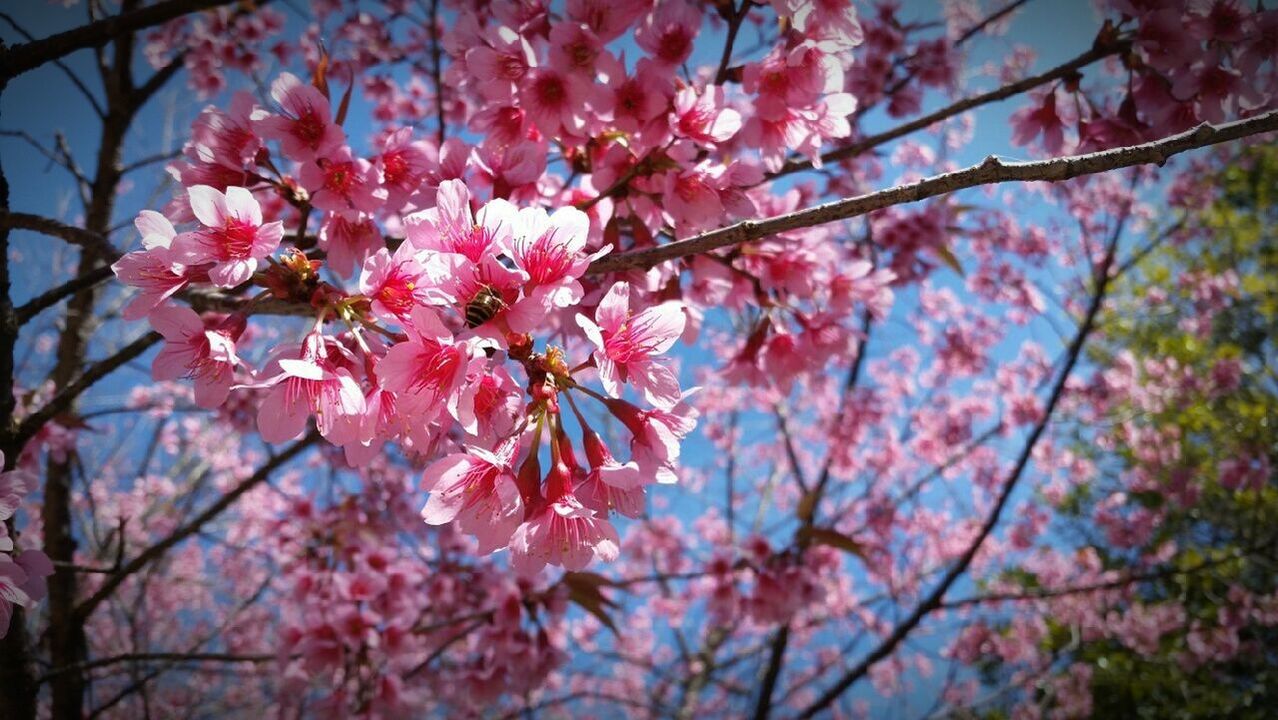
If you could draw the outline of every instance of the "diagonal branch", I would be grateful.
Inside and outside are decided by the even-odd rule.
[[[162,338],[157,332],[148,332],[122,348],[114,354],[96,363],[63,388],[45,405],[22,420],[14,433],[16,446],[20,447],[36,434],[45,423],[70,408],[75,399],[95,383],[142,354]]]
[[[81,49],[101,46],[114,38],[163,23],[191,13],[219,6],[230,4],[236,0],[167,0],[135,10],[115,15],[44,38],[14,46],[0,54],[0,82],[13,78],[37,67]]]
[[[998,523],[1004,509],[1028,464],[1039,439],[1046,430],[1055,409],[1063,395],[1068,381],[1092,330],[1107,293],[1119,239],[1126,220],[1126,215],[1118,223],[1109,241],[1105,256],[1095,272],[1095,289],[1083,321],[1068,348],[1065,362],[1054,384],[1041,417],[1029,434],[992,508],[975,537],[930,593],[877,647],[799,714],[797,718],[811,718],[834,703],[846,690],[866,675],[874,664],[890,655],[928,615],[944,606],[945,595],[960,576],[964,574]]]
[[[86,100],[99,118],[105,118],[106,112],[98,100],[79,77],[61,60],[54,60],[54,64],[64,73]],[[29,41],[37,39],[19,25],[16,20],[6,13],[0,12],[0,19]]]
[[[1004,162],[994,155],[977,165],[903,185],[761,220],[750,220],[663,245],[601,258],[589,267],[587,275],[653,267],[665,261],[702,254],[721,248],[740,244],[782,232],[858,217],[883,208],[922,200],[977,186],[1009,182],[1058,181],[1144,164],[1161,164],[1177,154],[1258,134],[1278,130],[1278,109],[1254,117],[1218,125],[1205,123],[1189,131],[1146,143],[1085,154],[1025,162]]]
[[[113,273],[110,267],[104,265],[76,277],[31,299],[15,309],[19,326],[25,324],[45,309],[51,307],[67,297],[71,296],[82,290],[92,287],[113,277]]]
[[[0,224],[7,228],[33,231],[47,236],[56,238],[85,249],[95,249],[101,256],[113,260],[121,255],[102,234],[68,225],[53,219],[38,215],[0,210]]]
[[[1192,150],[1278,130],[1278,110],[1250,118],[1218,125],[1204,124],[1189,131],[1146,143],[1091,153],[1025,162],[1005,162],[994,156],[977,165],[903,185],[761,220],[750,220],[663,245],[604,257],[592,263],[585,274],[595,276],[635,269],[647,269],[666,261],[703,254],[721,248],[741,244],[783,232],[858,217],[880,209],[935,197],[978,186],[1008,182],[1059,181],[1144,164],[1161,164],[1176,155]],[[199,310],[235,311],[244,307],[248,300],[206,290],[190,290],[185,294]],[[272,301],[254,306],[255,315],[311,315],[314,311],[307,304]]]

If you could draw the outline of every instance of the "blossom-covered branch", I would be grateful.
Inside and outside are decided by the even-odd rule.
[[[1203,124],[1192,130],[1144,144],[1039,161],[1009,162],[992,155],[978,165],[900,186],[837,201],[763,220],[743,221],[735,225],[655,247],[604,258],[591,265],[590,272],[596,274],[651,267],[668,260],[689,257],[791,230],[857,217],[876,210],[947,194],[963,189],[1005,182],[1061,181],[1077,177],[1145,164],[1160,164],[1183,152],[1278,130],[1278,111],[1271,111],[1255,117],[1219,125]]]

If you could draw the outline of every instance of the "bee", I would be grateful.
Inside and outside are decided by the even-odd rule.
[[[476,328],[493,318],[496,314],[507,307],[499,291],[489,286],[484,286],[467,305],[465,309],[465,317],[467,326],[472,329]]]

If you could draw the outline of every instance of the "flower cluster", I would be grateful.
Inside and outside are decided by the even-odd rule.
[[[186,191],[164,214],[145,210],[135,222],[144,246],[115,263],[117,277],[140,290],[124,311],[127,318],[147,317],[166,342],[152,364],[155,380],[193,379],[197,406],[218,409],[233,390],[262,393],[256,426],[266,442],[279,443],[300,437],[309,422],[354,465],[364,465],[389,441],[429,461],[421,488],[432,493],[421,514],[429,524],[451,523],[476,536],[483,554],[510,546],[515,569],[533,575],[547,563],[579,571],[593,558],[614,559],[620,544],[609,513],[639,514],[646,484],[675,481],[680,442],[696,423],[675,372],[662,358],[684,331],[687,318],[681,302],[661,301],[623,281],[587,295],[582,276],[608,249],[589,251],[590,218],[578,208],[519,207],[500,197],[476,208],[465,182],[438,179],[430,206],[418,210],[424,166],[404,137],[392,138],[376,162],[353,156],[326,96],[316,87],[284,73],[271,89],[278,108],[262,109],[240,94],[228,114],[211,108],[198,119],[182,160],[172,167]],[[279,344],[255,367],[244,335],[257,305],[273,300],[311,308],[315,318],[294,343]],[[233,293],[251,284],[262,289],[230,314],[204,313],[173,303],[175,295],[211,287]],[[574,397],[617,419],[630,435],[630,460],[620,462]],[[394,197],[406,236],[391,252],[373,218]],[[324,212],[318,241],[326,252],[312,260],[296,247],[312,210]],[[280,253],[287,223],[294,246]],[[285,160],[294,162],[296,176],[277,170]],[[337,284],[359,266],[357,284]],[[597,374],[603,393],[584,383]],[[549,452],[549,466],[541,472],[542,448]],[[624,398],[629,385],[642,405]],[[538,336],[563,342],[538,346]],[[564,398],[573,412],[566,423]],[[569,435],[575,423],[581,442]]]
[[[9,524],[21,505],[22,498],[35,487],[35,478],[28,470],[16,469],[0,473],[0,638],[7,633],[14,606],[31,607],[47,595],[46,578],[53,573],[54,567],[48,557],[42,550],[35,548],[20,549],[9,531]],[[0,468],[4,463],[4,455],[0,452]]]
[[[1128,47],[1122,57],[1128,92],[1120,99],[1098,98],[1086,91],[1074,75],[1034,93],[1034,102],[1012,114],[1013,141],[1023,146],[1041,136],[1043,148],[1054,155],[1070,147],[1089,152],[1178,133],[1201,122],[1220,123],[1230,117],[1246,116],[1267,107],[1278,92],[1278,71],[1272,61],[1278,51],[1278,11],[1231,0],[1152,2],[1140,0],[1109,0],[1108,6],[1120,16],[1107,24],[1097,39],[1098,47]],[[1068,138],[1065,130],[1073,128],[1076,141]]]

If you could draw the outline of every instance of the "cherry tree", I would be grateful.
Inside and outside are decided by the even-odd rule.
[[[1009,667],[1030,667],[1001,692],[1018,717],[1089,715],[1090,674],[1044,653],[1042,613],[1006,610],[1050,594],[1086,621],[1103,612],[1095,592],[1123,593],[1142,581],[1146,557],[1121,569],[1066,554],[1048,528],[1070,486],[1096,472],[1060,412],[1162,389],[1086,348],[1114,317],[1110,295],[1156,246],[1202,236],[1195,214],[1217,197],[1216,170],[1278,129],[1278,12],[1236,0],[1102,1],[1074,56],[1043,64],[1020,38],[1035,3],[956,0],[925,9],[827,0],[379,1],[75,0],[0,14],[0,116],[5,152],[0,188],[0,448],[0,625],[0,706],[5,717],[288,714],[298,716],[856,716],[891,707],[911,716],[985,708],[974,664],[994,652]],[[1105,451],[1164,452],[1159,439],[1098,426],[1089,438]],[[1114,619],[1112,633],[1156,643],[1177,614]],[[1180,277],[1207,306],[1228,293],[1221,272]],[[1275,589],[1240,588],[1237,600],[1271,624]],[[1242,487],[1272,482],[1268,456],[1255,456]],[[1144,472],[1118,493],[1162,488],[1176,478]],[[1221,642],[1203,662],[1226,663],[1244,647]],[[1155,522],[1118,508],[1110,523]],[[58,181],[65,203],[33,188]],[[1030,567],[1035,586],[1008,581]]]

